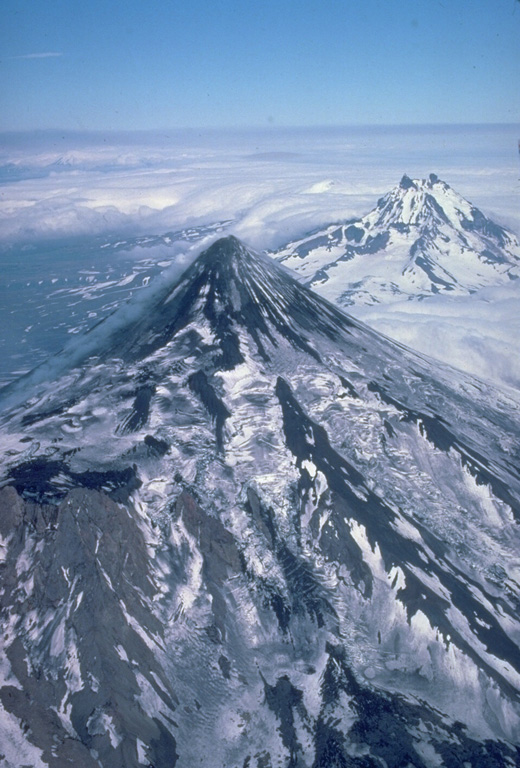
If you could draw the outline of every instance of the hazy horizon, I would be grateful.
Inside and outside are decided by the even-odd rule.
[[[421,178],[433,172],[504,224],[519,229],[518,129],[514,124],[474,126],[462,125],[447,126],[290,128],[179,130],[166,132],[41,132],[35,135],[14,133],[0,145],[0,182],[4,186],[0,207],[0,241],[114,232],[120,234],[210,223],[218,219],[232,219],[241,227],[237,234],[250,240],[253,247],[277,247],[289,238],[320,224],[363,214],[405,174]],[[326,180],[330,187],[319,194],[307,194],[308,187]]]
[[[285,124],[281,125],[271,124],[264,125],[258,124],[187,125],[183,126],[161,126],[150,128],[93,128],[87,129],[69,128],[58,125],[43,128],[37,127],[9,129],[0,129],[0,136],[41,135],[58,134],[74,137],[98,137],[107,135],[114,136],[142,137],[157,136],[170,133],[181,134],[201,131],[209,134],[237,132],[239,133],[258,132],[268,133],[300,131],[305,132],[320,130],[331,131],[346,129],[353,130],[374,129],[387,130],[405,129],[415,130],[436,128],[441,129],[466,128],[470,127],[493,128],[499,126],[520,128],[520,117],[518,120],[500,121],[492,121],[416,122],[370,123],[352,122],[319,124]]]

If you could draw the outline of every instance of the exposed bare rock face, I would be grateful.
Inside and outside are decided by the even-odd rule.
[[[175,695],[154,650],[142,636],[141,627],[156,638],[159,651],[162,624],[147,607],[158,591],[150,573],[148,548],[135,511],[116,503],[97,490],[73,489],[57,507],[23,502],[11,486],[0,491],[2,518],[9,519],[10,510],[17,510],[16,518],[11,514],[8,552],[2,570],[2,612],[11,618],[6,657],[12,671],[1,691],[2,705],[21,722],[42,750],[41,762],[53,765],[94,766],[100,763],[109,766],[136,765],[137,737],[149,746],[146,756],[155,765],[161,753],[175,756],[175,740],[139,697],[147,686],[152,697],[159,697],[171,713],[175,708]]]
[[[50,361],[49,370],[60,371],[51,384],[38,374],[11,386],[2,395],[0,502],[0,767],[33,767],[172,768],[435,768],[512,768],[520,761],[520,625],[519,621],[520,403],[473,378],[434,363],[380,336],[299,284],[279,265],[255,254],[234,238],[225,238],[200,255],[175,285],[165,286],[138,312],[101,324],[89,337],[84,359]]]

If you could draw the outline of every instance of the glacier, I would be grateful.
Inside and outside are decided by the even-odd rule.
[[[520,758],[519,550],[520,480],[518,443],[520,408],[518,397],[390,341],[304,286],[288,270],[229,236],[205,249],[178,279],[161,283],[135,311],[97,325],[82,356],[55,358],[55,380],[27,376],[2,390],[0,488],[2,681],[0,689],[3,761],[10,767],[25,753],[35,766],[207,766],[327,768],[331,766],[515,766]]]

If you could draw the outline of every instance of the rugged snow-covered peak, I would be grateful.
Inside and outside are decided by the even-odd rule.
[[[398,185],[386,195],[378,201],[376,208],[372,215],[375,219],[373,225],[383,225],[396,227],[413,225],[417,226],[431,224],[436,221],[440,224],[448,223],[455,227],[460,227],[462,221],[471,221],[473,218],[471,205],[434,174],[430,174],[427,179],[411,179],[405,174]],[[377,219],[376,210],[380,214]]]
[[[520,464],[516,439],[520,426],[520,404],[455,371],[440,368],[371,331],[298,283],[285,269],[227,237],[204,252],[174,285],[163,285],[146,301],[99,325],[90,338],[89,355],[79,356],[50,383],[40,382],[30,401],[4,413],[1,427],[0,528],[5,589],[0,595],[2,652],[0,692],[5,714],[0,720],[14,765],[19,754],[32,765],[116,768],[214,766],[326,768],[357,763],[427,768],[457,763],[510,768],[520,733],[519,572]]]
[[[375,208],[363,218],[340,225],[332,225],[283,247],[274,256],[301,275],[305,282],[326,297],[342,305],[392,302],[404,298],[420,298],[436,293],[466,294],[486,285],[494,285],[520,277],[520,242],[514,234],[491,220],[433,173],[426,179],[412,179],[405,175],[396,187],[379,200]]]

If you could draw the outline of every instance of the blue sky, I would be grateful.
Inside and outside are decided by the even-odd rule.
[[[158,129],[178,127],[516,122],[520,117],[520,2],[516,0],[247,0],[83,0],[2,0],[0,7],[0,130],[60,128],[85,130]]]

